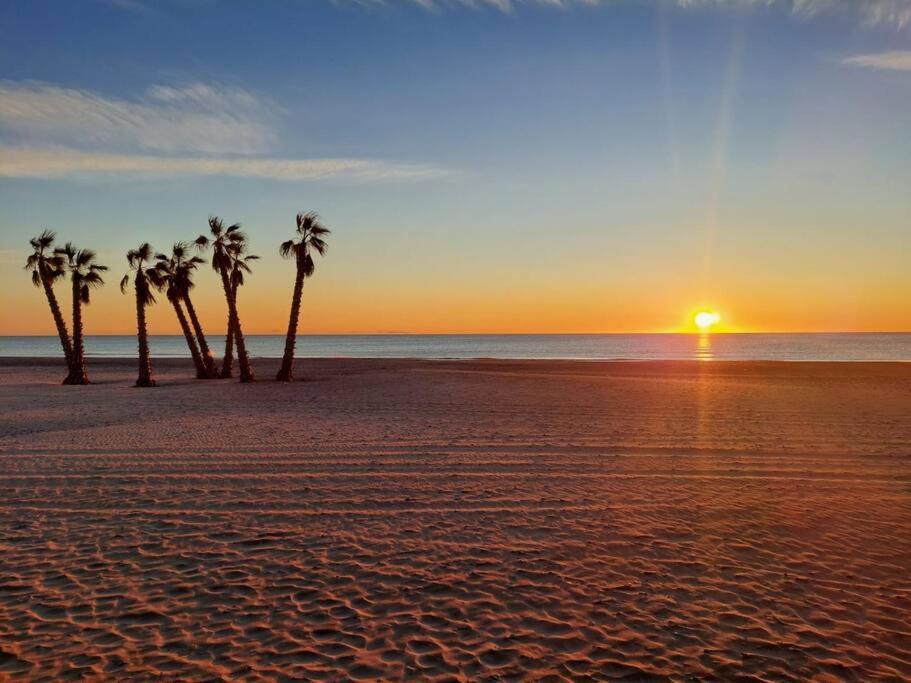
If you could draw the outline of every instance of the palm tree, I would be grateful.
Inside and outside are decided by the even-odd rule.
[[[206,378],[215,379],[219,377],[212,353],[208,344],[190,296],[190,290],[194,288],[193,274],[198,265],[205,263],[205,260],[197,256],[186,258],[188,246],[185,242],[178,245],[174,245],[173,256],[176,261],[175,284],[178,288],[192,325],[199,348],[202,361],[206,371]]]
[[[244,273],[250,273],[249,261],[256,260],[258,256],[246,254],[246,236],[236,223],[224,229],[222,220],[217,217],[210,217],[209,222],[211,238],[201,234],[195,242],[198,248],[205,249],[211,246],[213,250],[212,266],[221,277],[229,314],[225,356],[223,362],[222,377],[231,377],[232,351],[231,347],[232,341],[237,344],[237,351],[240,367],[240,381],[251,382],[254,378],[248,355],[237,309],[237,289],[244,284]]]
[[[107,271],[107,267],[95,262],[96,255],[94,251],[86,249],[78,249],[69,241],[64,247],[55,249],[56,254],[65,259],[65,268],[69,271],[72,285],[72,324],[73,328],[71,384],[89,384],[85,360],[82,314],[82,305],[90,303],[90,290],[101,286],[105,283],[100,273]]]
[[[53,252],[52,247],[56,236],[54,232],[45,230],[38,236],[31,239],[30,244],[33,249],[33,253],[29,255],[24,269],[31,271],[32,284],[36,287],[43,287],[55,324],[64,354],[68,370],[67,376],[62,384],[73,384],[72,343],[53,288],[54,282],[65,274],[63,257]]]
[[[156,302],[151,290],[149,272],[152,268],[147,269],[145,264],[151,261],[153,253],[152,247],[148,243],[144,243],[137,249],[132,249],[128,251],[126,256],[130,271],[135,271],[134,284],[136,299],[137,321],[137,332],[139,355],[139,372],[136,387],[155,387],[156,383],[152,376],[152,372],[145,312],[146,307]],[[120,284],[121,291],[125,294],[130,277],[129,270],[124,276]]]
[[[311,249],[324,256],[328,246],[322,237],[329,234],[330,230],[323,226],[315,212],[299,213],[296,218],[297,232],[300,238],[289,240],[281,244],[279,252],[283,258],[295,258],[296,274],[282,363],[276,379],[284,382],[293,381],[293,365],[297,330],[304,279],[313,275],[315,266],[311,253]]]
[[[192,357],[198,379],[204,379],[208,377],[206,367],[202,359],[199,347],[191,329],[183,309],[181,284],[184,277],[184,272],[187,266],[185,256],[187,245],[183,243],[176,243],[172,249],[172,253],[170,257],[165,254],[157,254],[155,267],[148,270],[149,279],[152,285],[160,291],[164,290],[169,301],[174,309]],[[192,257],[202,262],[198,257]]]

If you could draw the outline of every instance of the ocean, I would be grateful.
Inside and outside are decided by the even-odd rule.
[[[790,333],[786,334],[654,334],[488,335],[298,335],[297,357],[419,358],[440,359],[500,358],[505,359],[677,360],[684,359],[710,360],[911,361],[911,333]],[[31,357],[53,357],[61,355],[59,340],[54,336],[0,336],[0,356]],[[89,336],[86,340],[87,355],[91,357],[134,357],[136,353],[136,336]],[[245,338],[252,357],[281,357],[284,344],[283,335],[252,335]],[[179,335],[151,336],[150,346],[154,357],[189,357],[183,336]],[[207,339],[216,357],[223,351],[224,336],[213,335]]]

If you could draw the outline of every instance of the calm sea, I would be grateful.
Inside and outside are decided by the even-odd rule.
[[[301,357],[447,358],[576,359],[618,359],[641,360],[653,359],[754,360],[836,360],[911,361],[911,333],[874,334],[839,333],[835,334],[590,334],[568,335],[342,335],[298,336],[297,355]],[[53,357],[61,354],[58,338],[54,337],[25,337],[1,336],[0,356]],[[86,341],[87,355],[97,357],[132,357],[136,355],[135,336],[89,336]],[[247,336],[248,351],[255,357],[281,357],[285,337],[276,335]],[[154,357],[185,357],[189,355],[183,336],[152,336],[150,344]],[[217,356],[224,345],[224,337],[213,335],[208,342]]]

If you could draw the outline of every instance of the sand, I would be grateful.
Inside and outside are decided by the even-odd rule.
[[[160,388],[133,389],[134,363],[92,362],[93,387],[61,387],[60,363],[6,359],[0,370],[0,679],[172,680],[533,679],[898,680],[911,677],[911,364],[461,361],[457,362],[327,360],[299,362],[298,374],[311,380],[289,385],[194,381],[184,361],[156,362]],[[260,377],[274,375],[276,362],[256,361]]]

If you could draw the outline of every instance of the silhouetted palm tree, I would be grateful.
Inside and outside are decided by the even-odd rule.
[[[321,255],[325,254],[328,246],[323,238],[331,232],[323,226],[315,212],[299,213],[296,218],[297,231],[299,238],[282,243],[279,250],[282,257],[295,259],[296,267],[296,274],[282,363],[277,376],[278,381],[292,381],[297,328],[304,280],[313,274],[315,266],[310,250],[316,251]]]
[[[243,285],[245,273],[250,273],[249,262],[259,257],[246,254],[246,237],[237,223],[225,228],[219,217],[210,217],[209,223],[211,238],[200,234],[195,243],[200,249],[213,248],[212,266],[221,277],[229,314],[225,356],[223,360],[222,377],[230,377],[232,352],[230,345],[232,341],[236,343],[240,368],[240,381],[251,382],[254,378],[248,355],[237,309],[237,290]]]
[[[149,271],[154,271],[153,267],[146,269],[146,263],[151,261],[153,253],[152,247],[148,243],[144,243],[137,249],[128,251],[126,256],[130,271],[135,271],[134,284],[136,300],[137,322],[137,333],[139,356],[139,372],[136,387],[155,387],[156,383],[152,376],[152,372],[145,312],[146,307],[156,302],[151,290],[150,275]],[[121,291],[125,294],[131,272],[127,272],[121,281],[120,285]]]
[[[31,271],[32,283],[37,287],[43,287],[54,321],[64,354],[68,372],[62,384],[71,384],[73,375],[72,352],[72,343],[66,325],[53,289],[53,284],[61,277],[65,276],[64,265],[64,259],[60,255],[53,253],[52,248],[56,236],[54,232],[45,230],[38,236],[31,239],[30,244],[34,252],[28,256],[25,269]]]
[[[55,249],[55,253],[65,259],[65,268],[69,271],[72,285],[72,327],[73,325],[71,384],[89,384],[85,360],[82,314],[82,304],[90,304],[90,290],[105,284],[101,274],[108,268],[95,262],[96,255],[94,251],[86,249],[78,249],[69,241],[64,247]]]
[[[234,340],[234,334],[233,329],[229,328],[227,331],[225,343],[225,348],[220,375],[223,378],[230,378],[232,375]]]
[[[183,309],[182,300],[181,281],[184,277],[186,244],[178,243],[172,247],[172,255],[157,254],[155,267],[148,271],[150,283],[160,291],[165,291],[168,299],[174,309],[192,357],[198,379],[204,379],[208,377],[206,367],[202,359],[200,350]]]
[[[182,300],[186,307],[195,335],[199,348],[202,361],[206,370],[206,378],[213,379],[220,377],[212,354],[190,296],[190,290],[194,288],[193,274],[198,266],[206,261],[198,256],[187,258],[187,251],[189,247],[185,242],[174,246],[173,255],[177,262],[175,284],[179,289]]]

